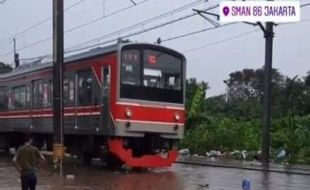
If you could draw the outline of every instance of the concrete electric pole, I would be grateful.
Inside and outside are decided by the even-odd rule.
[[[270,22],[266,22],[266,28],[264,28],[260,25],[264,33],[264,36],[266,40],[265,49],[265,56],[264,77],[264,94],[263,115],[263,126],[262,135],[263,139],[262,144],[262,158],[263,166],[267,168],[269,166],[270,150],[270,138],[271,116],[271,110],[272,78],[272,69],[273,39],[274,35],[273,28],[274,23]]]
[[[54,134],[53,138],[54,144],[53,148],[53,152],[55,167],[59,164],[60,174],[62,176],[62,161],[64,153],[64,137],[63,115],[64,117],[63,110],[63,71],[64,49],[64,19],[63,0],[53,0],[53,130]]]

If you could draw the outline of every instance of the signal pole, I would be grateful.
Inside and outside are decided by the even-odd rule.
[[[64,153],[64,145],[63,147],[64,141],[63,134],[64,130],[63,121],[63,78],[64,43],[64,19],[63,0],[53,0],[53,133],[54,131],[53,142],[54,142],[53,149],[54,162],[56,167],[59,163],[60,174],[62,177],[62,161]]]
[[[13,38],[13,44],[14,48],[13,46],[14,50],[13,48],[14,56],[15,69],[16,68],[19,66],[19,55],[20,54],[16,53],[16,40],[17,39]]]

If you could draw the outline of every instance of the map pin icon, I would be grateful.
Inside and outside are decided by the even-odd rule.
[[[226,5],[223,9],[223,12],[226,17],[229,13],[229,9]]]

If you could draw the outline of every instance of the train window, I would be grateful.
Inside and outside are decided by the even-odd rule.
[[[78,104],[81,105],[90,105],[92,102],[92,95],[93,81],[92,72],[89,70],[85,71],[83,71],[78,73]]]
[[[168,54],[163,53],[159,51],[149,50],[145,50],[144,53],[144,59],[143,57],[144,62],[143,81],[143,85],[147,87],[152,87],[165,89],[180,90],[181,88],[181,70],[181,60],[175,57]]]
[[[137,56],[139,53],[135,50],[124,50],[122,54],[122,60],[120,94],[120,98],[139,99],[153,101],[165,102],[178,103],[183,103],[183,90],[182,88],[183,84],[182,82],[183,78],[182,57],[166,52],[153,49],[140,49],[141,55],[139,61],[141,58],[141,63],[137,64],[135,59],[133,55],[130,56],[126,54],[136,52]],[[134,73],[134,74],[128,76],[128,70],[125,66],[130,65],[134,65],[136,64],[140,66],[138,67],[134,66],[132,70],[128,69]],[[136,73],[133,72],[136,67],[137,69]],[[133,81],[133,76],[135,79]]]
[[[30,86],[26,86],[26,107],[30,107],[31,103],[31,93]]]
[[[50,107],[52,105],[51,102],[51,94],[50,87],[50,83],[46,81],[47,82],[44,82],[42,86],[43,88],[43,98],[42,102],[43,101],[42,103],[43,107]]]
[[[25,108],[26,106],[26,88],[25,86],[22,86],[18,87],[14,87],[13,90],[13,104],[12,108],[15,109]]]
[[[6,91],[6,87],[0,87],[0,110],[6,110],[7,108],[7,102]]]
[[[65,78],[63,84],[63,91],[64,101],[64,105],[66,105],[73,104],[74,102],[74,81],[68,78]]]
[[[74,98],[75,100],[74,96],[75,97],[74,91],[75,93],[74,86],[74,82],[75,81],[71,80],[69,82],[69,99],[70,103],[74,103]]]
[[[69,101],[69,80],[66,78],[64,78],[63,83],[63,99],[64,105],[67,105]]]
[[[9,109],[13,109],[12,98],[11,89],[9,88],[7,92],[8,107]]]
[[[37,80],[33,82],[33,107],[35,108],[39,108],[43,107],[43,87],[42,80]]]
[[[109,92],[110,78],[110,74],[108,73],[110,73],[109,69],[110,69],[109,67],[105,67],[103,70],[103,95],[104,97],[108,97]]]
[[[20,102],[21,108],[27,107],[26,106],[26,87],[24,86],[22,87],[20,87]]]
[[[122,69],[121,76],[121,80],[122,84],[125,84],[138,86],[141,84],[140,75],[140,66],[141,68],[140,61],[140,52],[137,50],[126,50],[122,52],[121,71]]]
[[[49,99],[50,105],[54,104],[53,103],[53,82],[51,79],[49,82],[50,89],[49,87],[50,92]]]

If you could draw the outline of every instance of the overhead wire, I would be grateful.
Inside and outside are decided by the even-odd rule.
[[[212,46],[216,45],[229,41],[237,39],[250,34],[255,33],[260,31],[260,29],[256,29],[252,30],[238,34],[221,40],[207,44],[193,48],[183,51],[183,53],[187,53],[201,49]]]
[[[137,27],[143,24],[145,24],[153,22],[157,20],[176,13],[180,12],[197,5],[201,3],[201,0],[197,0],[197,1],[190,3],[180,7],[157,16],[151,18],[141,22],[124,28],[117,31],[115,31],[100,37],[100,39],[103,39],[107,37],[113,36],[113,34],[118,34],[125,31],[136,28]],[[167,23],[162,23],[159,25],[154,26],[150,28],[123,36],[124,38],[134,36],[152,30],[162,27],[187,18],[196,15],[196,12],[191,14],[183,17],[169,22]],[[72,47],[77,47],[77,45],[68,48],[66,48],[65,53],[68,53],[82,50],[88,48],[90,48],[90,46],[85,47],[78,49],[76,49],[72,50]],[[30,47],[42,42],[43,41],[48,40],[48,38],[46,38],[31,44],[30,44],[24,48],[26,48]],[[101,43],[101,45],[116,41],[119,38],[115,38]],[[210,10],[218,7],[220,5],[215,5],[205,10]],[[99,39],[97,38],[95,39],[91,39],[96,41]],[[81,45],[82,44],[77,44],[79,45]]]
[[[94,42],[97,42],[98,40],[102,40],[115,35],[118,34],[120,34],[129,30],[133,30],[134,29],[145,25],[160,19],[167,17],[167,16],[175,14],[197,5],[204,2],[200,1],[202,0],[198,0],[194,2],[193,2],[177,8],[175,9],[164,13],[151,18],[141,22],[125,27],[116,31],[111,32],[100,37],[97,37],[82,43],[76,44],[79,46],[80,46]],[[193,12],[193,16],[195,15]],[[73,46],[76,47],[76,46],[77,45]],[[70,48],[72,48],[71,46]]]
[[[0,43],[12,40],[12,38],[14,38],[16,36],[24,33],[30,31],[35,28],[50,20],[54,17],[50,16],[48,17],[47,17],[32,25],[16,33],[10,37],[9,37],[5,39],[0,40]],[[83,2],[84,1],[86,0],[80,0],[75,3],[71,5],[64,9],[64,13],[65,12],[77,6]]]
[[[183,51],[183,53],[187,53],[201,49],[212,46],[216,45],[229,41],[237,39],[250,34],[255,33],[260,31],[260,29],[255,29],[253,30],[252,30],[242,33],[226,38],[225,39],[214,42],[200,46]],[[310,22],[310,18],[308,18],[300,21],[301,23]],[[288,24],[294,24],[292,23],[285,23]],[[211,27],[210,29],[212,29]]]
[[[133,4],[129,6],[122,8],[113,12],[102,17],[103,16],[101,16],[97,18],[82,24],[75,26],[64,31],[64,33],[68,33],[84,27],[95,23],[99,21],[109,17],[117,14],[127,10],[131,8],[144,3],[150,0],[144,0],[139,2],[138,2],[135,4]]]
[[[102,36],[102,38],[95,38],[91,40],[85,42],[81,44],[77,44],[79,45],[83,45],[83,44],[92,42],[100,40],[110,36],[110,35],[117,34],[124,31],[125,29],[126,31],[126,28],[124,29],[110,33],[106,35]],[[190,33],[186,34],[184,34],[185,36],[194,34],[199,33],[210,30],[211,29],[204,29]],[[299,6],[302,8],[310,5],[310,3],[306,3]],[[105,44],[107,42],[102,42],[104,43],[96,43],[99,45]],[[174,37],[176,38],[180,38],[184,36],[182,35],[180,36]],[[162,42],[172,40],[170,39],[165,39],[167,40],[163,40]],[[140,31],[142,32],[138,32],[138,34],[144,33],[144,31]],[[132,36],[137,34],[132,34],[134,35],[127,35],[131,37]],[[90,45],[89,47],[94,47],[94,45]],[[82,49],[86,49],[84,48],[79,48],[79,50]],[[111,40],[107,41],[110,42],[110,41]],[[155,28],[157,28],[156,26]],[[117,40],[116,38],[115,40]],[[70,48],[72,48],[71,46]]]
[[[87,44],[91,42],[101,40],[112,36],[116,34],[119,34],[126,31],[131,30],[140,26],[146,24],[153,22],[156,20],[169,16],[169,15],[177,13],[185,10],[189,8],[197,5],[203,2],[202,0],[197,0],[195,1],[175,9],[171,11],[169,11],[165,13],[151,18],[141,22],[124,28],[117,31],[114,31],[108,34],[104,35],[99,38],[96,38],[89,41],[83,42],[83,44]],[[44,38],[27,45],[23,47],[16,49],[19,51],[36,45],[52,39],[52,35],[51,37]],[[126,10],[134,6],[136,6],[150,0],[143,0],[145,1],[138,2],[137,5],[132,5],[126,8],[127,9],[123,8],[111,13],[105,17],[102,18],[105,18],[111,16]],[[67,33],[77,29],[77,27],[75,27],[65,31],[64,33]],[[1,54],[0,55],[0,56],[4,56],[8,55],[12,53],[12,51]],[[198,13],[192,13],[190,17],[195,15]],[[86,26],[84,25],[80,25],[80,27]],[[78,44],[79,47],[82,44]],[[78,45],[74,45],[75,48]],[[214,7],[216,8],[218,5]],[[115,41],[114,39],[111,41]],[[70,49],[73,47],[69,47]]]
[[[121,37],[124,38],[125,38],[140,34],[159,28],[173,23],[176,21],[168,22],[163,24],[154,26],[150,28],[135,32]],[[162,42],[168,41],[172,40],[177,39],[191,35],[192,35],[213,29],[217,28],[215,27],[211,27],[213,28],[206,28],[199,31],[196,31],[184,34],[170,38],[163,40]],[[71,47],[68,48],[70,49],[66,52],[71,52],[78,51],[97,46],[112,42],[117,40],[119,38],[117,38],[106,41],[88,46],[75,49],[71,49]],[[249,32],[254,32],[252,31],[248,31],[248,32],[240,34],[236,36],[231,37],[227,39],[222,40],[216,43],[224,43],[221,41],[227,41],[244,36],[249,34]],[[91,41],[104,39],[104,38],[110,36],[108,35],[112,35],[112,33],[109,33],[109,34],[102,36],[99,38],[92,39]],[[306,3],[306,4],[301,5],[301,7],[305,7],[310,5],[310,3]],[[187,16],[183,17],[179,18],[181,20],[188,18],[188,16],[191,17],[191,16],[187,15]],[[305,22],[310,21],[310,18],[309,20],[304,20],[300,22]],[[186,52],[190,51],[194,51],[192,49],[190,50],[186,50]],[[82,44],[78,44],[73,47],[76,47]],[[211,43],[206,45],[211,45],[215,43]],[[118,32],[113,32],[114,34]],[[88,44],[90,42],[88,41],[87,41]],[[85,44],[86,42],[81,43],[83,44],[84,43]],[[122,29],[125,30],[125,29],[126,28]],[[133,26],[128,26],[131,27]],[[196,47],[199,48],[201,47]]]
[[[99,17],[98,19],[94,20],[91,21],[69,29],[64,31],[65,34],[73,31],[77,29],[81,28],[85,26],[93,23],[113,15],[115,15],[128,9],[143,3],[148,1],[150,0],[144,0],[140,2],[139,1],[136,5],[132,5],[118,10],[109,14],[104,17]],[[36,45],[47,41],[52,40],[53,36],[51,36],[41,39],[29,44],[17,49],[17,51],[23,50]],[[8,51],[8,52],[1,54],[0,55],[0,56],[4,56],[8,55],[12,53],[12,51]],[[82,1],[86,1],[84,0],[79,0]]]
[[[168,38],[161,40],[161,42],[165,42],[177,39],[182,38],[193,35],[208,31],[216,29],[221,27],[228,26],[236,23],[226,23],[228,24],[224,24],[216,26],[206,28],[199,30],[195,30],[197,31],[190,32],[183,34]]]
[[[145,21],[133,25],[119,30],[118,31],[114,31],[110,33],[87,41],[70,47],[68,48],[67,49],[68,52],[79,51],[97,46],[105,44],[110,43],[119,39],[120,38],[126,38],[134,36],[140,34],[150,31],[167,26],[168,25],[184,20],[192,17],[198,14],[199,13],[192,13],[181,17],[153,26],[143,29],[142,30],[118,37],[111,40],[105,41],[90,45],[84,47],[83,46],[93,42],[97,42],[98,41],[112,36],[120,33],[133,26],[137,26],[141,24],[141,23],[145,23]],[[214,9],[218,7],[218,5],[214,5],[216,6],[212,6],[204,10],[210,10]],[[167,15],[167,13],[164,13],[164,15]],[[82,47],[78,47],[81,46],[82,46]]]

